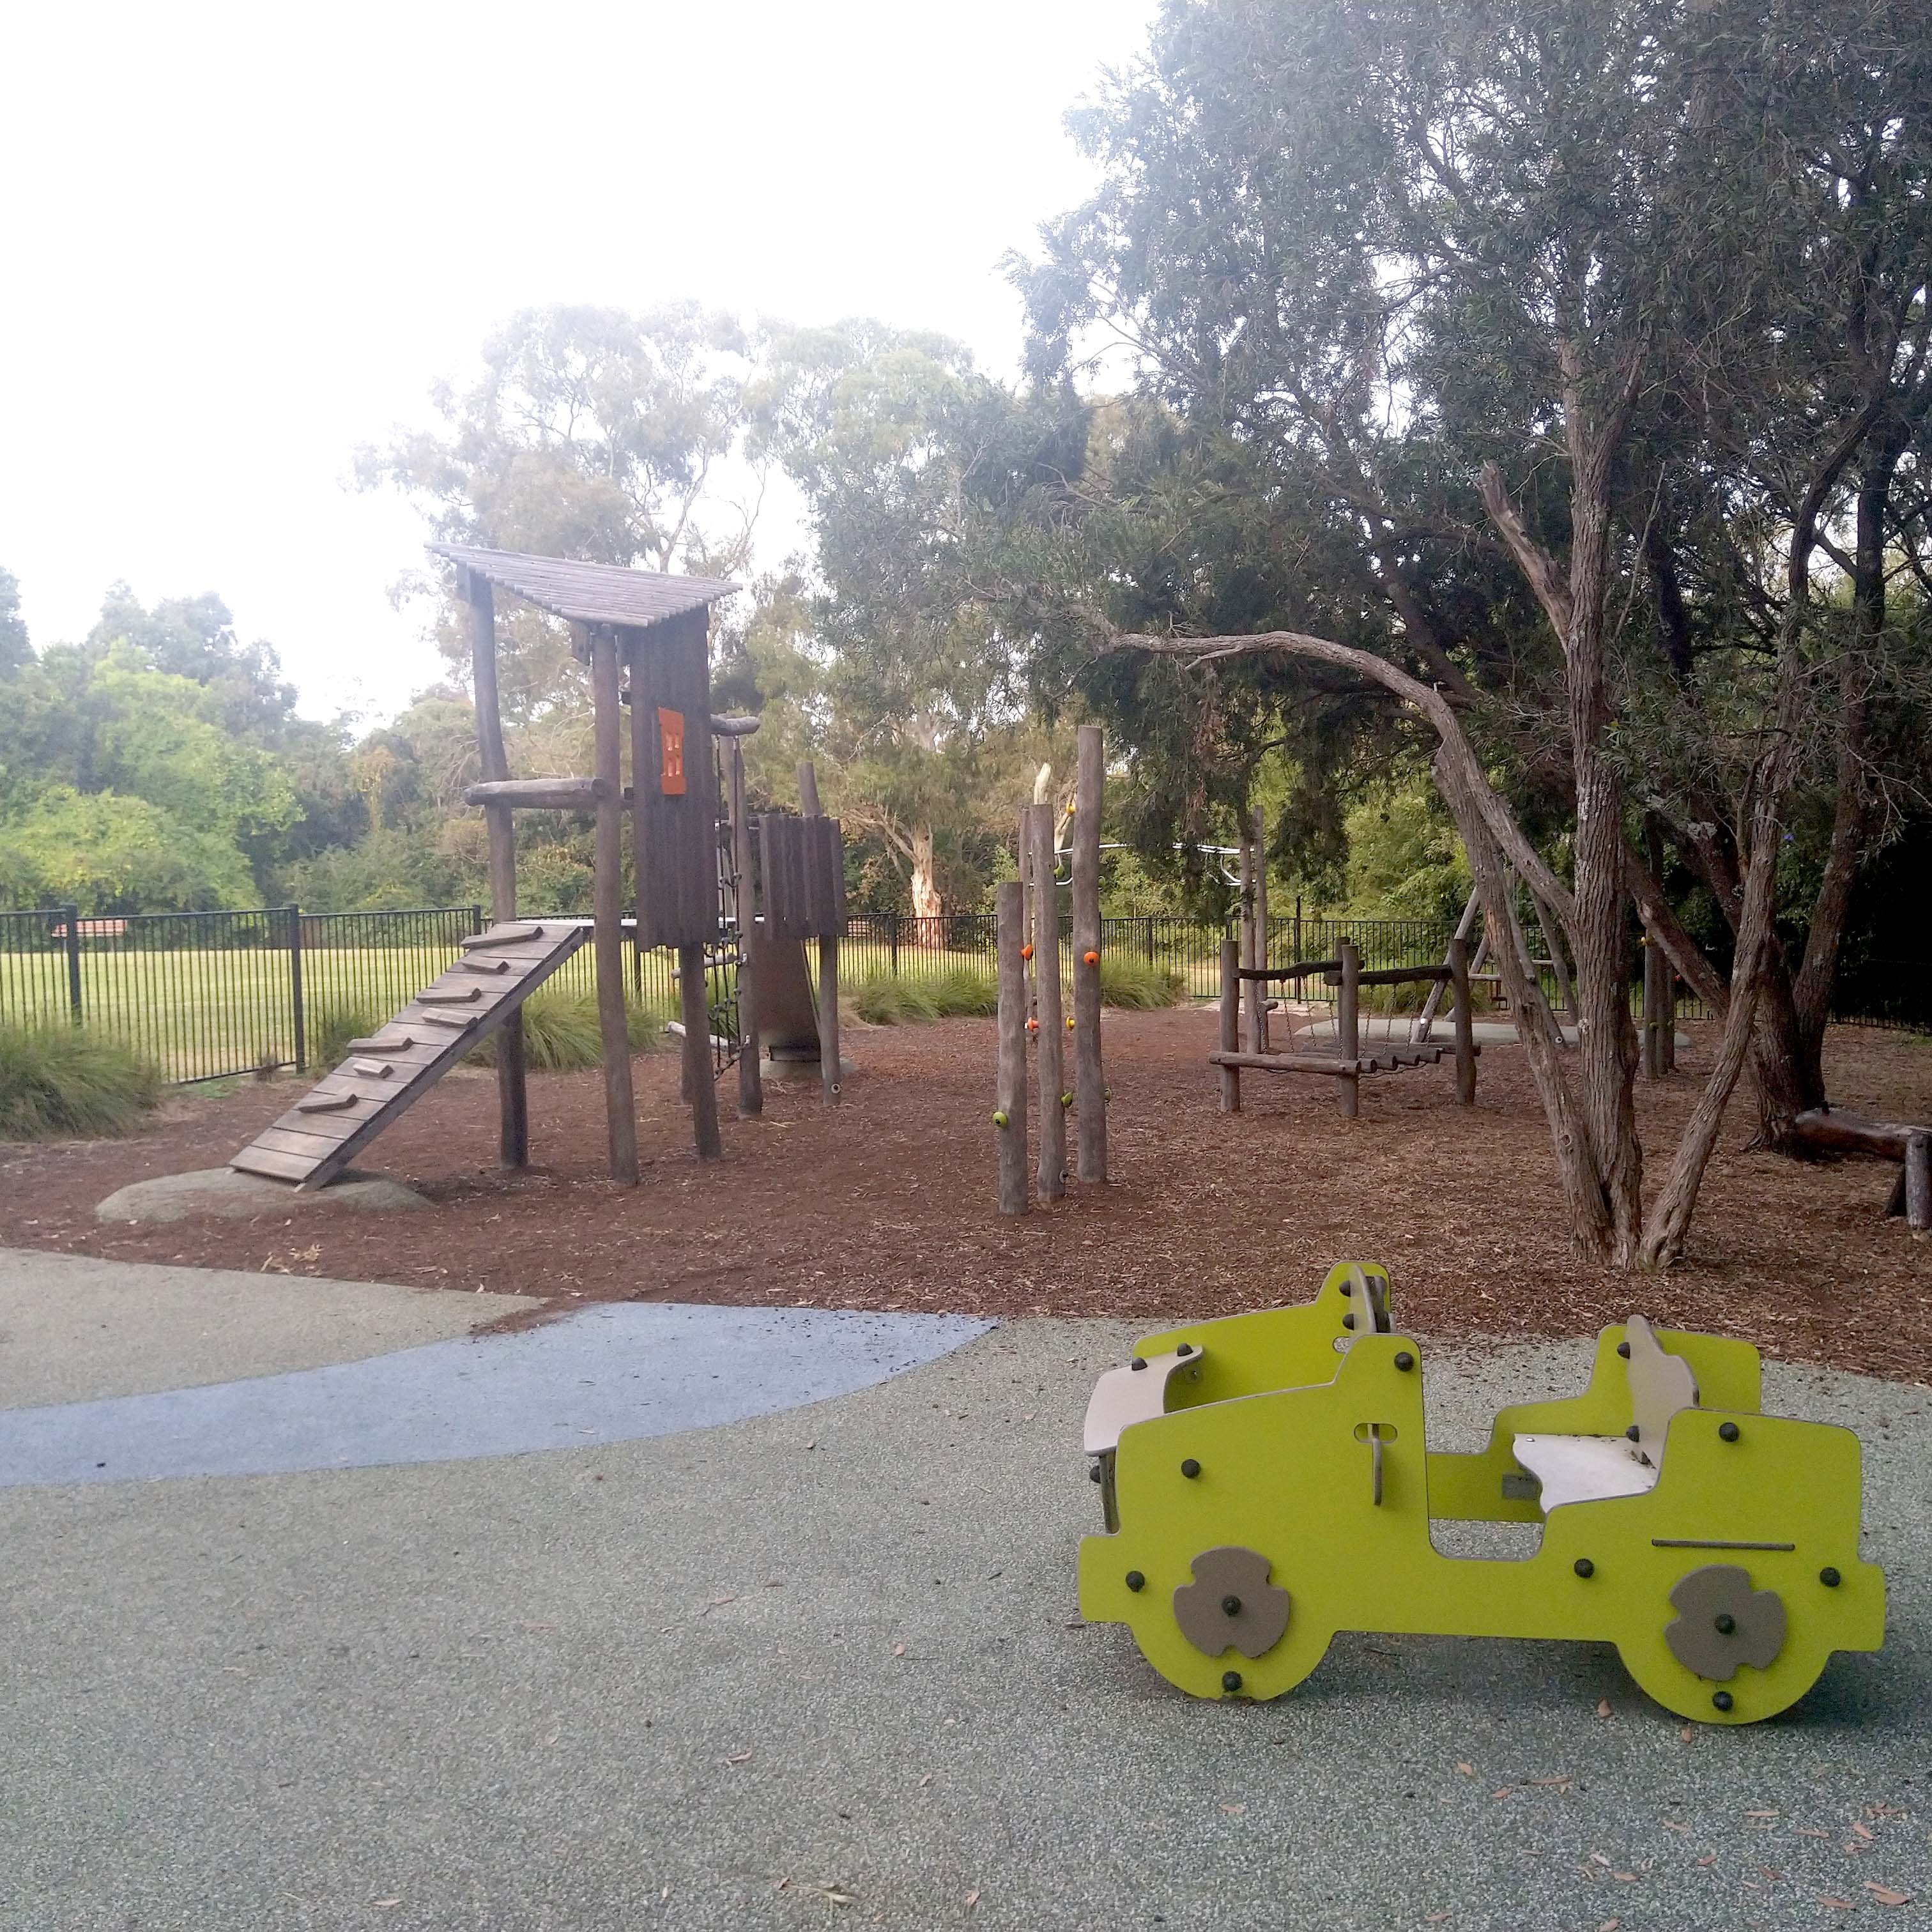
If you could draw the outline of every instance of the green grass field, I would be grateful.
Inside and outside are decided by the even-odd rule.
[[[214,1077],[295,1062],[295,1016],[289,956],[268,948],[116,951],[89,948],[80,956],[81,1014],[89,1029],[126,1041],[158,1062],[177,1082]],[[403,949],[316,949],[304,953],[302,967],[304,1007],[311,1016],[332,1004],[396,1009],[441,971],[455,956],[453,946]],[[0,957],[0,1017],[26,1023],[64,1023],[72,1012],[66,960],[58,952]]]

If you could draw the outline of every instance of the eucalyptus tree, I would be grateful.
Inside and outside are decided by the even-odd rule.
[[[806,500],[814,538],[810,644],[822,668],[822,747],[832,755],[837,806],[848,825],[880,841],[908,882],[913,911],[928,917],[944,910],[946,872],[969,891],[986,878],[992,842],[1008,836],[1007,806],[1027,795],[1040,746],[1028,718],[1013,640],[984,573],[1000,549],[1011,506],[1064,464],[1062,411],[1034,406],[976,370],[966,350],[944,338],[856,320],[830,328],[775,332],[769,344],[757,403],[758,446],[780,461]]]
[[[440,382],[430,392],[440,425],[398,435],[386,449],[360,452],[356,473],[364,488],[396,486],[422,507],[436,536],[446,541],[649,568],[728,576],[747,564],[759,502],[756,476],[735,462],[743,450],[746,383],[754,346],[733,319],[686,302],[640,315],[589,305],[563,305],[519,312],[484,344],[482,376],[466,387]],[[584,708],[581,682],[560,628],[507,602],[502,621],[503,704],[512,722],[530,722],[562,706],[573,715]],[[467,644],[460,614],[446,603],[437,639],[454,668],[466,662]]]
[[[0,679],[20,670],[32,659],[33,652],[27,626],[21,615],[18,580],[11,572],[0,566]]]
[[[1678,441],[1635,479],[1650,500],[1630,508],[1642,528],[1669,674],[1630,696],[1647,762],[1635,787],[1735,926],[1740,902],[1737,850],[1721,804],[1736,781],[1724,758],[1739,700],[1762,675],[1798,578],[1820,579],[1826,594],[1807,610],[1805,679],[1790,826],[1800,862],[1784,866],[1784,934],[1770,948],[1754,1054],[1764,1141],[1789,1149],[1794,1114],[1826,1099],[1821,1049],[1846,916],[1859,869],[1928,796],[1928,664],[1922,614],[1927,578],[1924,512],[1932,326],[1932,22],[1874,0],[1823,12],[1712,4],[1700,114],[1707,127],[1736,134],[1718,143],[1743,221],[1727,225],[1719,268],[1704,278],[1678,318],[1666,416]],[[1818,514],[1806,514],[1815,484],[1828,472]]]

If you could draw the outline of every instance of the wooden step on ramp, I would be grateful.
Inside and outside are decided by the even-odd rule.
[[[371,1037],[350,1042],[349,1057],[227,1163],[232,1168],[312,1190],[325,1185],[450,1069],[512,1016],[530,994],[556,971],[591,936],[588,921],[549,920],[502,925],[464,940],[460,958]]]

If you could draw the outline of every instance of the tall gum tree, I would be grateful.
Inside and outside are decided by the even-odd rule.
[[[1708,152],[1730,178],[1730,201],[1751,212],[1718,272],[1690,291],[1671,374],[1677,422],[1693,437],[1674,452],[1669,482],[1646,510],[1646,546],[1679,691],[1692,706],[1774,652],[1784,590],[1799,562],[1822,593],[1808,643],[1804,752],[1793,816],[1820,855],[1814,875],[1786,890],[1782,934],[1771,946],[1753,1055],[1764,1144],[1794,1151],[1793,1116],[1826,1099],[1821,1048],[1857,874],[1926,776],[1924,675],[1913,624],[1893,621],[1892,583],[1925,584],[1923,464],[1932,393],[1928,289],[1932,260],[1932,26],[1916,12],[1862,0],[1830,11],[1712,4],[1700,87],[1706,126],[1748,129],[1755,139],[1715,140]],[[1733,928],[1742,908],[1735,841],[1709,784],[1654,782],[1686,735],[1672,719],[1646,747],[1657,757],[1644,796]],[[1852,444],[1811,520],[1804,506],[1849,429]],[[1785,583],[1757,580],[1780,548]],[[1754,329],[1727,326],[1739,314],[1756,317]]]
[[[945,339],[854,320],[832,328],[774,332],[754,406],[758,446],[776,455],[806,497],[815,536],[815,631],[825,654],[825,693],[840,760],[836,789],[842,817],[879,839],[902,869],[914,914],[931,919],[946,908],[941,877],[947,851],[1010,836],[1004,801],[1022,796],[1020,772],[1039,753],[997,612],[976,580],[988,505],[1009,490],[1024,488],[1038,458],[1039,423],[1007,389],[976,373],[966,351]]]
[[[1707,165],[1714,127],[1705,80],[1717,10],[1672,5],[1410,4],[1252,8],[1174,3],[1163,10],[1150,61],[1084,123],[1111,177],[1100,196],[1048,234],[1046,260],[1025,275],[1041,348],[1036,374],[1063,374],[1082,344],[1121,343],[1138,381],[1187,415],[1227,422],[1274,455],[1316,456],[1394,616],[1388,654],[1288,626],[1186,638],[1185,594],[1162,632],[1120,621],[1117,576],[1088,596],[1082,614],[1102,646],[1218,664],[1277,654],[1369,680],[1426,720],[1437,739],[1435,769],[1490,919],[1506,926],[1508,866],[1550,909],[1574,961],[1579,1040],[1570,1058],[1512,948],[1498,953],[1552,1135],[1573,1237],[1581,1251],[1624,1268],[1665,1264],[1681,1253],[1702,1176],[1752,1038],[1804,688],[1804,656],[1819,530],[1868,425],[1858,405],[1824,424],[1790,508],[1784,596],[1732,812],[1738,928],[1727,988],[1689,943],[1631,842],[1612,590],[1626,588],[1641,536],[1620,515],[1636,426],[1669,382],[1684,295],[1747,212],[1723,201],[1736,176]],[[1726,1015],[1713,1072],[1647,1210],[1634,1106],[1628,938],[1634,898],[1690,977],[1716,992]],[[1424,566],[1428,542],[1456,536],[1507,553],[1558,646],[1540,688],[1486,677],[1479,628],[1444,624]],[[1569,878],[1552,868],[1491,777],[1498,714],[1528,702],[1528,728],[1559,748],[1572,824]],[[1432,441],[1475,486],[1483,524],[1455,530],[1453,498],[1406,529],[1413,500],[1390,490],[1391,455]]]

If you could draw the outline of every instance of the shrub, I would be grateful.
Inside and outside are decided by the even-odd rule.
[[[323,1004],[308,1016],[305,1043],[310,1066],[317,1068],[334,1067],[347,1058],[352,1040],[374,1036],[386,1018],[352,1002],[338,1001]]]
[[[1186,982],[1180,973],[1125,956],[1102,953],[1100,970],[1101,997],[1103,1006],[1148,1011],[1173,1006],[1182,1000]]]
[[[979,968],[955,968],[927,985],[938,1017],[993,1016],[998,1012],[998,991],[996,975]]]
[[[998,983],[994,976],[980,969],[960,967],[932,976],[898,976],[884,970],[874,970],[854,986],[850,998],[859,1018],[875,1024],[898,1024],[957,1016],[987,1016],[998,1011]]]
[[[62,1136],[101,1136],[123,1135],[136,1130],[159,1098],[165,1082],[160,1069],[130,1047],[80,1028],[56,1025],[34,1028],[0,1022],[0,1139],[32,1140]]]
[[[526,1064],[532,1071],[578,1072],[602,1064],[602,1030],[595,991],[544,987],[531,996],[522,1008]],[[666,1042],[662,1031],[666,1015],[657,1007],[633,1000],[626,1002],[627,1034],[633,1053],[663,1050]],[[482,1042],[468,1058],[476,1064],[493,1066],[496,1062],[494,1035]]]

